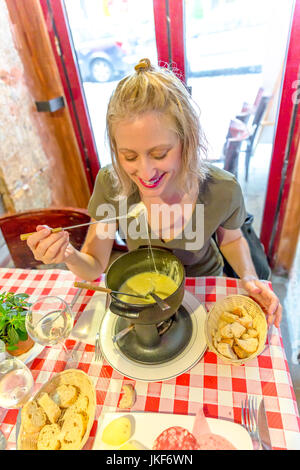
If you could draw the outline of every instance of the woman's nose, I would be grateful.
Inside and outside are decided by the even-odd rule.
[[[145,179],[143,180],[150,181],[154,176],[155,178],[155,171],[156,171],[150,159],[146,157],[142,157],[140,160],[139,174],[140,178]]]

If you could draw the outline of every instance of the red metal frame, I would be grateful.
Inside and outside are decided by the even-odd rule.
[[[292,173],[299,141],[299,113],[296,119],[295,125],[290,147],[288,164],[284,186],[282,192],[282,175],[289,137],[294,107],[293,100],[293,95],[296,91],[292,84],[299,79],[298,70],[300,59],[300,0],[296,0],[291,24],[290,35],[284,70],[284,76],[281,91],[281,97],[278,115],[271,162],[261,231],[260,238],[268,255],[271,266],[274,266],[275,258],[277,249],[290,187]],[[274,238],[274,230],[276,230],[276,234]]]
[[[175,67],[175,71],[184,83],[186,81],[185,68],[184,30],[183,0],[153,0],[154,16],[156,36],[156,40],[158,57],[158,62],[163,64],[166,63],[172,63]],[[169,24],[169,36],[168,33],[168,29],[167,24]],[[169,16],[169,22],[167,16]]]
[[[159,64],[168,63],[169,61],[169,53],[168,38],[167,25],[166,14],[167,16],[166,8],[166,4],[165,0],[153,0],[154,19],[156,35],[156,41],[158,62]]]
[[[173,1],[169,0],[169,13],[171,21],[171,41],[172,61],[176,66],[179,71],[180,76],[181,80],[185,83],[186,82],[185,45],[184,21],[183,8],[183,0]]]
[[[72,41],[68,26],[63,0],[39,0],[44,14],[51,43],[62,82],[67,103],[85,169],[89,186],[92,192],[93,187],[100,165],[91,124],[85,98],[79,71],[72,47]]]

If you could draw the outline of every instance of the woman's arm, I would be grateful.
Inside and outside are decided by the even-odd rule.
[[[88,281],[92,281],[100,276],[105,270],[108,265],[114,241],[116,229],[116,224],[106,224],[99,223],[90,226],[84,243],[80,251],[77,250],[69,244],[67,250],[65,262],[69,269],[80,278]]]
[[[116,228],[116,224],[106,224],[100,222],[89,227],[85,241],[80,251],[76,250],[69,242],[69,231],[63,231],[53,234],[48,226],[37,226],[36,232],[28,238],[27,243],[34,255],[35,259],[41,261],[45,264],[54,264],[65,263],[70,270],[79,277],[88,281],[91,281],[99,277],[105,270],[109,262],[115,236]]]
[[[249,246],[240,229],[234,230],[230,230],[220,227],[217,231],[218,242],[220,250],[223,255],[241,279],[243,286],[251,297],[252,297],[261,305],[267,316],[267,321],[270,326],[273,322],[276,327],[279,327],[282,315],[282,307],[277,296],[275,294],[266,283],[264,283],[259,280],[253,264],[250,251]]]
[[[218,243],[220,250],[223,255],[240,278],[250,277],[254,279],[258,279],[258,277],[252,260],[250,251],[249,246],[240,229],[230,230],[219,227],[217,231],[217,235]]]

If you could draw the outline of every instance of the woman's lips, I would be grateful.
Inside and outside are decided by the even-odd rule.
[[[162,179],[166,173],[164,173],[157,178],[153,178],[149,181],[146,182],[146,181],[140,178],[138,178],[140,182],[144,187],[149,188],[153,188],[157,187],[160,183]]]

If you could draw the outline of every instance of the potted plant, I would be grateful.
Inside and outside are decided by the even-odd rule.
[[[7,352],[15,357],[28,351],[34,345],[34,341],[29,336],[26,329],[25,322],[26,313],[31,304],[27,302],[28,294],[22,293],[18,294],[7,292],[0,293],[0,339],[5,343]]]

